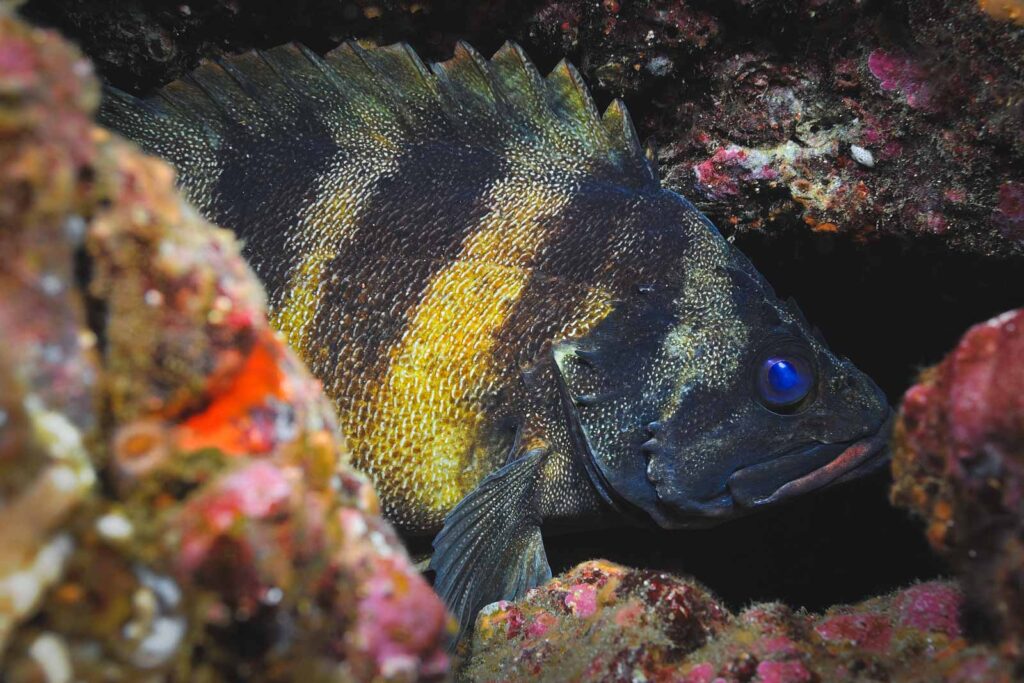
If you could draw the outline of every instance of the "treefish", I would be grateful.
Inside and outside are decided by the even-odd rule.
[[[550,577],[542,534],[633,521],[675,529],[718,522],[864,472],[883,461],[891,409],[877,386],[847,360],[834,356],[793,305],[780,301],[760,274],[684,197],[660,187],[652,154],[641,146],[621,101],[599,114],[577,72],[565,61],[543,78],[517,45],[506,44],[488,61],[462,43],[451,60],[427,66],[405,45],[368,49],[351,42],[321,57],[294,44],[211,62],[145,101],[109,90],[101,120],[176,166],[184,193],[210,219],[238,233],[250,264],[267,288],[273,322],[305,360],[335,402],[357,466],[373,479],[387,517],[407,536],[433,536],[435,586],[465,629],[481,605],[515,597]]]

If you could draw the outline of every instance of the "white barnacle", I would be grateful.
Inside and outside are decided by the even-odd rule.
[[[61,575],[64,565],[75,547],[69,535],[63,534],[58,536],[41,548],[28,565],[17,571],[12,572],[0,578],[0,605],[7,605],[7,609],[0,609],[0,614],[21,618],[28,614],[35,606],[43,591],[55,582]]]
[[[147,635],[143,638],[133,656],[134,663],[143,668],[154,668],[165,664],[177,650],[183,639],[186,631],[185,619],[180,615],[172,617],[159,617],[153,622]]]
[[[850,145],[850,152],[853,159],[859,164],[868,168],[873,168],[875,165],[875,160],[873,154],[866,148],[856,145]]]
[[[123,515],[119,513],[109,513],[100,517],[96,522],[96,529],[101,536],[106,540],[116,542],[125,541],[131,538],[134,531],[133,526],[129,520]]]
[[[181,593],[176,583],[169,577],[158,575],[141,566],[135,571],[142,585],[132,597],[133,617],[122,629],[123,637],[138,644],[131,657],[134,664],[142,668],[155,668],[163,665],[174,655],[184,638],[187,628],[186,619],[175,609],[180,605]]]
[[[47,632],[36,638],[28,649],[29,654],[42,671],[47,683],[70,683],[73,679],[73,671],[66,645],[62,639],[55,634]]]

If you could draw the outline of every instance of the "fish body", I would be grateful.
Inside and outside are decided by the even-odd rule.
[[[834,356],[793,306],[780,301],[750,263],[682,196],[661,188],[651,156],[641,147],[621,101],[599,114],[577,72],[565,61],[543,78],[518,47],[508,43],[488,61],[461,43],[450,61],[427,66],[405,45],[366,49],[352,42],[321,57],[297,45],[213,61],[144,101],[110,90],[100,119],[176,166],[183,191],[205,216],[239,234],[247,257],[268,291],[273,322],[319,378],[337,407],[356,464],[372,478],[387,516],[405,535],[434,535],[436,586],[465,627],[482,604],[516,596],[550,576],[541,530],[602,524],[615,515],[671,528],[716,522],[864,471],[880,458],[889,409],[878,388],[849,362]]]

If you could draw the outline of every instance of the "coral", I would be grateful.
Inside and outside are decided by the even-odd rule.
[[[440,602],[412,564],[391,528],[380,517],[368,482],[347,467],[345,446],[322,390],[267,324],[262,291],[229,233],[209,225],[175,193],[171,169],[91,123],[99,92],[88,62],[53,33],[30,29],[0,7],[0,464],[0,676],[5,680],[307,680],[443,678],[448,668],[444,644],[452,626]]]
[[[736,0],[730,3],[574,3],[543,3],[517,37],[546,51],[570,53],[601,94],[626,95],[642,133],[657,138],[663,181],[694,201],[729,233],[776,235],[797,224],[867,240],[889,235],[936,238],[953,250],[979,254],[1022,255],[1024,248],[1016,230],[1004,227],[1001,186],[1020,182],[1024,153],[1022,93],[1024,86],[1017,64],[1024,35],[1013,23],[991,21],[985,15],[1019,19],[1018,3],[945,1],[869,3],[846,0]],[[571,38],[553,29],[545,17],[556,6],[563,16],[573,16]]]
[[[794,611],[778,603],[754,605],[733,616],[701,586],[675,576],[635,570],[599,561],[582,564],[516,603],[497,603],[480,615],[465,678],[476,681],[526,681],[642,680],[681,683],[798,683],[872,680],[1006,682],[1013,680],[1012,663],[987,647],[967,645],[961,625],[961,596],[957,588],[945,582],[924,583],[852,606],[835,607],[820,615]]]
[[[1007,313],[970,329],[951,353],[939,365],[923,373],[921,381],[905,393],[895,437],[893,502],[912,508],[927,520],[927,536],[935,549],[947,555],[963,580],[970,608],[980,618],[982,631],[1002,641],[1006,651],[1024,658],[1024,440],[1024,309]]]
[[[1024,150],[1019,132],[1022,112],[1015,98],[1024,88],[1009,56],[1019,39],[1012,29],[987,27],[968,11],[951,9],[956,3],[931,2],[931,9],[908,9],[910,19],[902,32],[911,40],[896,42],[887,28],[901,20],[896,9],[879,15],[865,11],[851,15],[841,38],[827,43],[798,33],[792,40],[804,46],[798,56],[768,45],[738,68],[733,57],[705,64],[701,76],[711,88],[686,105],[648,117],[648,126],[672,127],[660,156],[666,182],[692,197],[722,225],[734,225],[737,232],[764,231],[800,221],[815,229],[867,238],[890,234],[939,237],[954,249],[990,254],[1020,254],[1021,242],[993,211],[1001,203],[1000,184],[1019,179]],[[728,169],[709,177],[705,169],[725,152],[765,160],[758,175]],[[993,165],[990,160],[1008,152],[1003,162]],[[932,16],[947,18],[945,22],[917,19]]]
[[[867,65],[870,72],[878,81],[880,88],[885,91],[896,91],[903,95],[908,106],[925,111],[932,111],[937,106],[929,82],[929,75],[918,62],[905,54],[892,54],[880,49],[868,54]]]

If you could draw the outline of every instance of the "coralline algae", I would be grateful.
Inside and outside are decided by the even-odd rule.
[[[99,92],[87,61],[54,34],[29,28],[0,6],[0,390],[0,677],[7,681],[194,680],[404,680],[444,678],[449,663],[443,648],[452,626],[444,608],[412,564],[392,530],[378,515],[375,496],[366,481],[346,466],[346,453],[329,401],[266,321],[263,293],[229,234],[206,223],[174,192],[172,170],[91,123]]]
[[[914,510],[927,520],[927,535],[934,548],[947,556],[962,578],[970,607],[981,632],[1002,642],[1005,651],[1020,659],[1024,655],[1024,446],[1024,312],[1017,309],[969,329],[958,345],[938,366],[924,372],[919,383],[905,393],[896,430],[893,501]]]
[[[408,40],[427,58],[447,58],[455,40],[464,39],[486,51],[508,38],[520,42],[533,56],[570,57],[588,79],[599,100],[625,94],[641,133],[656,138],[665,182],[696,202],[725,230],[776,235],[799,226],[868,239],[881,235],[920,236],[972,254],[1023,255],[1024,243],[1001,223],[999,188],[1006,182],[1020,182],[1024,155],[1024,82],[1019,66],[1024,22],[1020,0],[720,0],[651,0],[643,2],[552,0],[530,3],[448,1],[325,3],[308,12],[290,12],[279,3],[251,0],[242,13],[235,1],[220,0],[170,11],[138,7],[128,12],[118,0],[81,0],[70,5],[52,0],[29,0],[25,12],[60,26],[82,43],[118,87],[148,91],[191,70],[201,56],[220,50],[232,52],[295,40],[325,47],[351,35],[380,42]],[[727,159],[741,149],[749,158],[768,157],[756,173]],[[875,165],[860,163],[852,146],[871,151]],[[799,149],[780,153],[788,142]]]
[[[474,681],[657,681],[677,683],[795,683],[877,680],[1009,683],[1013,678],[1012,663],[990,648],[967,644],[962,625],[960,589],[947,582],[924,583],[854,605],[835,607],[817,616],[775,603],[755,605],[733,615],[702,587],[682,578],[595,561],[580,565],[516,603],[497,603],[480,615],[465,678]]]

